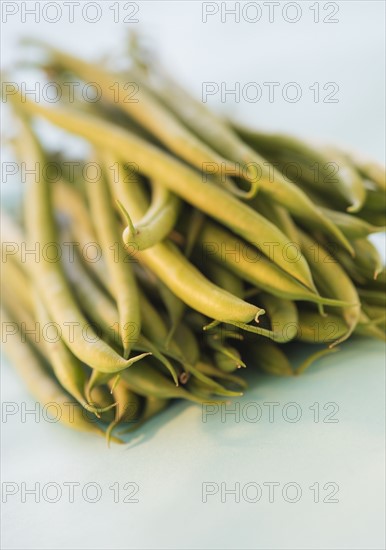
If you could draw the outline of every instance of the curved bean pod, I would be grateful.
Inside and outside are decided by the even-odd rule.
[[[151,247],[165,239],[175,226],[180,209],[180,202],[179,198],[157,182],[151,181],[152,191],[152,197],[150,206],[143,218],[137,224],[133,225],[134,232],[129,226],[123,234],[123,240],[126,246],[131,246],[135,245],[140,251]]]

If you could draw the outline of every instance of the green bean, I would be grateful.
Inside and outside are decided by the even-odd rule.
[[[142,140],[129,132],[81,113],[75,113],[68,109],[48,109],[40,104],[27,101],[23,102],[16,94],[13,99],[20,101],[19,105],[27,113],[41,116],[69,131],[82,136],[101,149],[113,149],[117,155],[125,159],[130,151],[130,159],[139,166],[139,170],[149,177],[153,177],[182,198],[234,230],[238,234],[251,242],[269,255],[272,243],[278,245],[274,260],[284,270],[292,274],[307,285],[312,285],[308,266],[302,257],[295,263],[289,263],[285,258],[284,251],[288,241],[281,231],[252,209],[210,181],[204,182],[196,172],[173,157]],[[132,215],[133,204],[125,205]]]
[[[131,235],[123,236],[124,242],[129,246],[131,242],[130,237],[140,250],[150,247],[165,239],[175,226],[180,209],[181,204],[179,198],[157,182],[151,180],[152,193],[152,197],[150,206],[145,215],[135,227],[135,234]]]
[[[114,84],[118,83],[122,88],[128,85],[117,73],[112,74],[99,66],[87,62],[56,49],[50,48],[50,52],[54,62],[77,75],[86,82],[96,81],[101,88],[104,99],[115,107],[125,112],[178,156],[204,172],[206,166],[213,167],[227,166],[230,162],[202,141],[182,123],[171,111],[167,109],[147,87],[144,82],[138,81],[138,74],[134,73],[132,77],[136,80],[132,83],[136,89],[136,97],[134,101],[125,101],[118,96],[117,100]],[[223,178],[225,186],[237,193],[237,189],[228,178]],[[253,194],[258,187],[251,181],[251,193],[246,196]],[[231,169],[229,165],[225,173]]]
[[[106,372],[115,372],[128,367],[133,363],[133,358],[129,361],[124,359],[97,336],[77,306],[60,266],[48,260],[45,254],[36,262],[30,265],[34,282],[47,308],[51,319],[58,324],[62,331],[64,341],[76,357],[93,368]],[[57,243],[55,223],[53,219],[50,186],[46,179],[40,178],[39,183],[28,181],[26,187],[26,222],[29,244],[39,243],[41,248]],[[20,145],[23,152],[23,160],[32,164],[38,160],[40,166],[44,166],[44,160],[33,135],[23,120],[23,140]],[[87,328],[87,340],[83,335]],[[65,329],[71,327],[71,331]]]
[[[364,157],[363,155],[359,155],[356,151],[355,153],[344,150],[344,152],[342,149],[341,153],[346,156],[348,160],[352,163],[364,179],[367,179],[374,183],[377,188],[383,191],[386,191],[386,183],[385,170],[383,166],[374,161]]]
[[[279,346],[269,341],[264,340],[250,344],[249,348],[253,353],[254,360],[256,361],[256,366],[267,373],[279,376],[292,376],[294,373],[290,363],[288,359]]]
[[[254,319],[257,320],[264,310],[242,300],[223,290],[209,281],[189,262],[179,252],[171,243],[157,245],[148,251],[144,251],[138,254],[140,260],[154,272],[178,297],[191,307],[210,317],[220,321],[239,320],[248,322]]]
[[[371,242],[365,239],[357,239],[352,241],[352,242],[356,255],[355,261],[344,251],[337,249],[332,252],[350,276],[357,284],[366,285],[368,281],[377,279],[378,275],[382,272],[383,266],[383,262],[377,250],[372,244]]]
[[[180,323],[176,329],[174,336],[174,340],[184,359],[186,359],[186,362],[194,366],[198,361],[200,357],[200,349],[197,341],[195,336],[193,332],[186,323]]]
[[[210,279],[216,284],[236,296],[240,297],[240,298],[244,296],[244,288],[243,281],[232,272],[228,270],[223,266],[212,261],[205,261],[205,267]]]
[[[255,167],[260,173],[258,182],[261,192],[267,195],[288,209],[291,213],[295,213],[305,221],[316,219],[322,228],[339,241],[349,250],[351,249],[348,242],[334,224],[325,219],[318,210],[303,192],[276,172],[272,178],[272,166],[247,143],[245,139],[241,140],[237,133],[228,124],[212,113],[204,105],[193,98],[175,82],[164,71],[158,72],[158,79],[154,84],[147,81],[160,98],[183,122],[212,147],[234,162]],[[253,173],[249,168],[249,179],[256,178],[255,169]]]
[[[251,203],[255,209],[280,228],[283,233],[294,243],[299,244],[299,238],[297,234],[297,229],[295,224],[287,210],[278,204],[275,203],[263,196],[259,195],[256,199],[252,199]]]
[[[355,333],[362,335],[371,337],[379,339],[386,342],[386,336],[385,332],[373,323],[371,321],[365,313],[361,311],[360,322],[355,329]]]
[[[15,284],[16,278],[9,281],[6,287],[2,279],[2,291],[4,286],[2,301],[5,306],[17,323],[20,333],[24,334],[22,343],[25,344],[25,334],[29,334],[29,342],[33,344],[35,348],[50,364],[56,377],[64,389],[82,405],[86,409],[98,416],[102,409],[96,407],[88,403],[84,395],[83,390],[86,378],[82,365],[59,340],[51,341],[43,336],[42,331],[48,328],[50,322],[45,311],[42,312],[42,304],[40,304],[38,319],[36,322],[33,315],[36,309],[34,303],[30,304],[29,301],[22,300],[18,301],[9,299],[9,290],[14,295],[19,291]],[[27,281],[27,288],[29,291],[29,281]],[[32,334],[36,335],[32,339]],[[36,296],[33,302],[37,300]]]
[[[85,270],[75,254],[72,263],[68,261],[64,263],[64,268],[69,279],[72,283],[74,292],[83,308],[94,323],[102,329],[108,341],[112,343],[113,347],[122,345],[122,335],[117,321],[118,317],[118,312],[116,306],[111,300],[94,282]],[[178,384],[178,379],[174,367],[158,349],[155,345],[141,334],[133,345],[133,350],[145,352],[137,357],[143,359],[147,355],[152,354],[169,370],[176,384]]]
[[[158,281],[157,285],[159,290],[159,293],[165,306],[167,310],[169,319],[170,321],[170,325],[166,340],[164,343],[166,349],[168,348],[173,337],[178,327],[182,320],[183,315],[185,311],[185,306],[184,302],[177,297],[162,281]]]
[[[240,396],[243,394],[239,391],[234,391],[226,389],[225,387],[203,373],[202,370],[194,366],[187,364],[186,368],[189,373],[193,375],[189,379],[189,384],[194,380],[200,381],[200,384],[213,394],[226,397],[231,397]],[[228,356],[232,355],[231,354],[231,350],[227,350],[223,350],[224,353],[228,352]]]
[[[363,272],[376,279],[383,268],[383,262],[378,251],[372,243],[366,239],[358,239],[353,241],[353,244],[355,252],[355,260],[357,265]]]
[[[135,225],[131,220],[129,211],[125,210],[125,216],[129,216],[128,221],[128,226],[125,230],[123,236],[123,240],[126,246],[135,248],[137,250],[143,250],[151,247],[166,238],[173,229],[180,211],[181,203],[180,199],[157,181],[153,180],[150,182],[152,189],[152,195],[150,205],[140,220]],[[129,189],[132,181],[139,181],[139,177],[133,170],[123,180],[115,174],[113,178],[109,178],[112,194],[116,197],[120,197],[119,204],[127,205],[129,209],[130,202],[130,196]],[[116,165],[115,158],[110,151],[104,151],[102,156],[105,166],[111,168]]]
[[[299,325],[297,339],[302,342],[313,343],[330,343],[337,339],[344,337],[347,331],[347,326],[341,317],[329,313],[325,318],[315,312],[299,310]]]
[[[130,422],[128,423],[138,422],[141,408],[141,398],[134,392],[121,380],[115,387],[110,383],[111,392],[117,405],[115,410],[116,412],[114,420],[109,425],[106,431],[106,438],[109,445],[112,432],[119,424]]]
[[[76,235],[76,238],[84,258],[84,253],[91,244],[97,245],[97,238],[90,218],[88,209],[81,195],[74,187],[63,180],[58,180],[52,187],[52,197],[54,208],[71,221],[71,227],[70,231]],[[110,295],[114,295],[111,281],[108,276],[104,259],[101,257],[94,261],[87,260],[86,264],[88,269],[91,270],[100,283],[109,291]]]
[[[257,319],[263,310],[236,297],[216,286],[207,279],[186,259],[172,243],[164,242],[156,245],[149,249],[137,252],[135,257],[143,264],[156,274],[159,279],[179,298],[191,307],[214,319],[225,321],[229,318],[243,321]],[[130,189],[126,188],[126,193],[130,192],[130,201],[131,212],[134,220],[141,217],[146,209],[144,198],[140,188],[132,180]]]
[[[272,336],[272,340],[278,343],[285,343],[290,341],[297,336],[298,318],[298,312],[296,306],[292,301],[283,299],[269,294],[263,294],[261,298],[271,323]]]
[[[97,408],[94,403],[88,403],[84,393],[84,388],[86,380],[85,372],[82,363],[73,355],[69,349],[59,337],[52,340],[41,335],[43,339],[46,352],[56,378],[64,389],[86,409],[99,416],[99,413],[104,411]],[[51,324],[51,321],[45,307],[40,298],[35,292],[35,309],[38,322],[42,328],[47,327]]]
[[[202,227],[205,220],[205,215],[200,211],[192,208],[188,222],[188,226],[186,231],[185,254],[186,257],[190,258],[194,249],[197,239]]]
[[[100,413],[110,408],[97,407],[95,403],[88,403],[84,393],[84,387],[86,379],[84,368],[81,363],[71,352],[62,341],[60,333],[50,340],[48,336],[44,337],[44,331],[52,324],[42,302],[35,292],[31,297],[30,282],[25,272],[21,269],[23,264],[15,262],[13,277],[8,279],[6,284],[3,278],[0,284],[4,290],[2,299],[7,308],[18,322],[30,335],[35,334],[35,338],[30,340],[50,364],[56,377],[64,389],[86,409],[100,417]],[[17,274],[22,276],[25,290],[25,294],[20,292]],[[9,299],[8,294],[10,290],[14,296],[18,293],[19,301]],[[34,314],[38,321],[34,319]]]
[[[106,297],[100,292],[96,293],[90,289],[87,274],[77,259],[77,255],[74,253],[74,259],[71,266],[67,265],[66,273],[73,281],[74,289],[81,301],[85,302],[87,309],[92,309],[92,304],[94,304],[94,310],[97,309],[103,318],[103,313],[108,314],[110,320],[113,320],[112,324],[115,325],[116,315],[116,309],[111,310],[112,306],[111,300],[106,302]],[[70,230],[74,233],[76,239],[80,240],[78,230],[81,224],[84,223],[85,231],[85,243],[96,242],[96,237],[93,226],[90,222],[88,212],[85,208],[80,195],[75,189],[68,186],[61,185],[61,203],[65,204],[70,206],[69,210],[74,214],[73,224]],[[140,309],[142,320],[142,326],[146,335],[153,341],[158,344],[162,344],[167,336],[166,330],[158,340],[154,340],[154,332],[158,332],[162,331],[163,321],[142,292],[138,289],[140,296]],[[96,262],[85,262],[85,264],[97,277],[103,288],[112,296],[111,283],[104,268],[95,270]],[[87,306],[90,294],[91,293],[93,297],[93,301]],[[83,213],[79,218],[76,213]],[[104,324],[105,328],[112,326]],[[68,240],[71,240],[69,235],[67,235]]]
[[[358,239],[365,238],[371,234],[377,232],[385,231],[385,227],[374,226],[358,217],[352,215],[322,207],[321,208],[322,212],[337,225],[342,232],[350,239]]]
[[[382,307],[386,307],[386,296],[384,291],[372,289],[364,288],[358,288],[357,291],[360,298],[363,299],[371,305]]]
[[[207,221],[199,237],[199,243],[202,248],[206,247],[206,254],[246,281],[261,288],[277,297],[292,300],[301,300],[310,301],[315,303],[340,307],[344,305],[342,301],[322,297],[302,285],[296,280],[281,271],[276,265],[269,261],[246,243],[242,241],[227,231]]]
[[[29,334],[29,341],[40,354],[44,357],[44,351],[42,348],[41,341],[38,334],[38,326],[33,315],[33,310],[29,309],[27,304],[11,299],[11,290],[14,295],[14,290],[12,286],[4,284],[4,279],[1,282],[1,302],[9,314],[17,325],[17,329],[21,336],[21,341],[23,344],[26,340],[26,334]]]
[[[333,181],[333,187],[329,187],[328,191],[339,195],[349,203],[348,211],[357,211],[363,206],[366,196],[366,192],[362,179],[354,168],[337,149],[322,147],[313,147],[301,140],[288,135],[259,133],[238,127],[238,132],[246,141],[264,152],[269,152],[274,159],[278,155],[280,159],[287,163],[296,162],[301,164],[303,181],[322,190],[326,190],[326,184]],[[331,174],[331,167],[337,167],[337,171]],[[318,177],[315,177],[315,165],[318,171]]]
[[[141,322],[137,286],[130,262],[127,262],[127,253],[122,243],[117,221],[115,217],[108,186],[103,176],[89,182],[86,185],[92,217],[95,222],[95,230],[105,258],[108,274],[111,279],[114,292],[114,297],[118,308],[119,328],[124,350],[124,357],[128,358],[133,345],[138,339],[141,328]]]
[[[219,368],[209,363],[203,362],[205,361],[201,361],[197,363],[197,369],[206,374],[237,385],[241,387],[239,388],[245,389],[247,388],[247,384],[244,379],[238,376],[225,372]]]
[[[189,128],[204,141],[225,156],[236,162],[243,164],[248,164],[254,157],[254,152],[244,143],[236,135],[223,120],[207,109],[205,105],[195,99],[187,92],[183,89],[163,71],[162,73],[158,72],[156,81],[150,80],[144,72],[137,66],[133,72],[138,79],[142,79],[164,104],[182,120],[185,125]]]
[[[22,244],[25,243],[25,237],[20,227],[8,213],[2,209],[1,212],[1,253],[2,263],[8,262],[10,258],[14,258],[19,264],[25,263],[21,250],[22,250]]]
[[[20,264],[18,268],[18,262],[11,259],[2,262],[2,283],[6,287],[10,283],[12,284],[12,288],[14,292],[14,296],[27,308],[29,312],[33,312],[34,306],[30,291],[28,277],[20,268],[22,264]]]
[[[154,416],[166,409],[170,401],[167,399],[158,398],[153,396],[147,396],[145,399],[144,409],[143,410],[142,415],[138,422],[120,432],[119,431],[120,435],[129,433],[136,430],[140,428],[143,424]]]
[[[371,324],[375,323],[378,327],[380,325],[383,331],[386,332],[386,319],[385,308],[368,304],[362,302],[362,309],[367,316],[370,320]]]
[[[130,372],[131,368],[121,372],[121,376],[133,391],[145,397],[151,396],[163,399],[171,399],[180,398],[189,400],[198,403],[202,401],[196,398],[180,386],[176,386],[167,379],[158,371],[145,360],[132,372]]]
[[[366,200],[364,204],[364,209],[373,212],[385,213],[386,207],[386,196],[385,191],[379,190],[367,189],[367,195]]]
[[[70,427],[81,431],[94,433],[103,436],[103,432],[97,424],[88,420],[86,416],[82,414],[81,409],[49,374],[44,366],[41,358],[34,352],[29,343],[20,344],[19,338],[15,335],[6,334],[2,339],[6,352],[20,376],[26,384],[28,389],[44,407],[54,404],[60,408],[60,413],[59,421]],[[4,309],[1,310],[2,326],[2,331],[7,323],[13,322]]]
[[[220,370],[229,373],[241,368],[244,363],[238,350],[232,347],[227,348],[228,353],[227,354],[217,349],[214,353],[213,358],[216,365]]]
[[[359,217],[367,222],[371,224],[382,228],[386,226],[386,214],[383,212],[375,212],[364,208],[358,213],[358,217]]]
[[[312,354],[299,365],[296,369],[294,373],[296,375],[300,375],[316,361],[332,353],[338,352],[340,348],[333,347],[335,348],[329,348],[320,350]]]
[[[303,252],[311,266],[315,277],[316,283],[323,292],[335,298],[339,298],[352,305],[342,307],[342,315],[348,327],[346,334],[338,338],[330,347],[342,342],[351,335],[359,321],[360,314],[361,310],[359,297],[354,285],[349,277],[342,268],[328,253],[321,245],[299,230]]]

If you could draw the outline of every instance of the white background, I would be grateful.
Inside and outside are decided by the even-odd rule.
[[[74,433],[58,425],[35,421],[31,415],[22,423],[21,413],[2,420],[2,482],[34,484],[73,482],[99,484],[103,496],[97,503],[86,502],[78,491],[72,504],[65,493],[56,505],[28,497],[24,504],[19,493],[2,504],[2,548],[9,549],[197,548],[320,549],[376,549],[384,547],[384,371],[384,344],[360,339],[343,346],[341,352],[324,359],[300,379],[284,380],[258,376],[250,365],[251,390],[239,402],[242,412],[250,401],[262,407],[262,419],[255,423],[229,416],[222,423],[220,413],[203,422],[200,408],[179,403],[147,425],[127,447],[106,448],[105,441]],[[298,22],[291,24],[284,20],[282,1],[271,24],[268,19],[268,8],[258,1],[263,13],[259,23],[235,22],[231,15],[221,22],[220,12],[202,23],[202,2],[139,2],[138,24],[123,24],[125,2],[120,2],[120,23],[115,23],[110,1],[100,3],[103,17],[94,25],[77,15],[74,23],[69,23],[66,9],[58,23],[34,22],[34,15],[21,20],[21,2],[16,3],[20,10],[2,25],[2,65],[11,72],[15,60],[27,55],[17,44],[21,37],[35,35],[90,59],[122,51],[128,28],[141,31],[176,77],[200,98],[202,82],[223,82],[230,87],[236,83],[280,81],[279,94],[271,104],[266,94],[258,103],[209,97],[209,105],[230,117],[262,128],[288,131],[306,137],[348,145],[384,162],[384,2],[338,2],[337,24],[314,23],[313,2],[298,2],[303,12]],[[256,482],[262,487],[262,497],[258,503],[238,502],[230,494],[222,504],[220,491],[202,503],[202,485],[205,481],[228,486]],[[33,407],[34,403],[9,365],[2,361],[2,400]],[[315,103],[310,88],[315,83],[337,82],[339,103]],[[110,485],[117,482],[122,487],[128,481],[139,485],[138,503],[115,503]],[[322,488],[327,482],[338,484],[337,503],[314,503],[310,485],[320,483],[322,500],[328,493]],[[298,103],[286,102],[280,94],[283,84],[296,81],[304,93]],[[281,488],[288,482],[297,482],[303,494],[297,504],[284,501]],[[287,404],[295,401],[302,414],[297,423],[283,418]],[[325,403],[337,403],[336,423],[323,422],[331,408],[323,410]],[[273,501],[269,503],[267,482],[279,482]],[[267,402],[278,402],[273,421],[269,423]],[[321,409],[320,421],[315,423],[314,410],[308,409],[316,402]],[[320,2],[321,20],[332,10]],[[11,190],[3,185],[2,190],[8,198]]]

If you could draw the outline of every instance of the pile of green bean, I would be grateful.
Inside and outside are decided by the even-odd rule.
[[[21,223],[4,213],[2,231],[2,286],[3,342],[14,364],[34,394],[43,404],[56,403],[62,407],[61,420],[73,428],[104,434],[116,441],[161,411],[175,398],[200,403],[229,400],[242,394],[247,384],[237,371],[248,365],[274,375],[294,376],[355,333],[385,340],[386,270],[368,235],[385,230],[385,175],[381,166],[334,147],[313,146],[293,137],[256,132],[225,121],[183,90],[164,70],[132,60],[130,69],[117,73],[40,44],[44,59],[38,69],[64,91],[63,83],[97,83],[103,98],[92,103],[62,93],[60,105],[31,101],[15,89],[9,99],[19,131],[12,143],[20,163],[40,167],[38,179],[26,170],[23,219]],[[63,167],[74,161],[62,151],[52,152],[33,127],[39,117],[88,142],[91,155],[76,161],[80,168],[70,177],[48,178],[49,166]],[[293,342],[316,346],[300,366],[290,360]],[[137,99],[131,102],[116,94],[116,84],[127,90],[127,82],[136,83]],[[86,166],[97,167],[97,178],[84,177]],[[102,251],[96,260],[88,257],[90,244]],[[37,256],[22,253],[39,245]],[[49,253],[61,251],[53,260]]]

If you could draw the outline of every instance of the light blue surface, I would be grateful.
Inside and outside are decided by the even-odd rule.
[[[47,482],[57,483],[63,491],[62,498],[55,505],[44,501],[36,504],[31,496],[22,505],[20,492],[3,504],[3,547],[8,549],[151,548],[180,549],[235,548],[258,549],[383,549],[384,493],[384,344],[366,340],[356,340],[342,347],[342,351],[325,358],[301,378],[285,379],[251,375],[251,388],[239,402],[240,418],[229,416],[222,422],[220,413],[210,416],[205,423],[200,406],[177,404],[149,423],[146,429],[133,438],[129,448],[117,446],[107,449],[104,441],[42,421],[35,424],[33,417],[22,424],[20,414],[11,415],[2,427],[3,481],[24,482],[28,488],[38,481],[41,495]],[[3,370],[4,399],[33,408],[34,403],[12,370],[6,366]],[[75,502],[69,503],[64,482],[97,483],[101,490],[101,498],[97,503],[84,502],[80,493],[75,493]],[[126,482],[137,483],[139,503],[114,503],[113,492],[108,488],[117,482],[122,489]],[[337,503],[313,503],[314,493],[308,488],[316,482],[320,484],[322,499],[333,489],[323,490],[325,483],[338,484]],[[302,491],[300,501],[293,503],[286,502],[282,496],[283,486],[290,482],[296,482]],[[242,489],[248,483],[259,484],[263,492],[259,502],[249,503],[243,498]],[[240,482],[241,501],[237,504],[231,494],[221,503],[221,482],[231,489]],[[218,484],[219,492],[202,502],[202,486],[204,482]],[[267,482],[280,483],[270,504]],[[267,403],[278,403],[270,423]],[[255,423],[247,420],[254,418],[259,406],[262,410],[261,419]],[[255,499],[252,485],[245,498]],[[318,406],[320,412],[319,423],[315,416]],[[287,499],[297,495],[289,490]],[[300,414],[298,422],[289,422]]]
[[[2,504],[2,548],[7,549],[210,549],[340,549],[355,550],[384,548],[384,486],[385,351],[383,343],[360,339],[344,344],[340,352],[324,358],[302,377],[287,380],[257,375],[250,364],[250,389],[240,401],[240,422],[229,416],[221,423],[221,411],[203,422],[201,407],[178,403],[147,425],[128,447],[106,448],[105,442],[44,421],[35,422],[31,415],[23,423],[20,411],[23,404],[32,409],[35,404],[10,366],[3,360],[1,372],[3,402],[13,402],[20,412],[2,419],[2,483],[26,484],[27,489],[39,482],[42,494],[46,483],[57,483],[64,493],[57,503],[21,501],[21,491]],[[305,15],[298,24],[290,25],[278,17],[274,23],[240,24],[211,19],[206,25],[201,23],[201,2],[140,2],[140,26],[180,80],[200,96],[202,82],[300,82],[305,93],[315,81],[339,83],[339,104],[314,103],[307,94],[298,104],[264,101],[257,104],[209,101],[211,107],[253,125],[348,145],[384,162],[384,2],[339,2],[339,25],[312,24],[309,8],[314,2],[301,2]],[[35,35],[94,60],[102,52],[119,50],[129,25],[114,24],[106,1],[102,20],[94,25],[77,20],[74,24],[23,23],[13,16],[3,27],[3,64],[10,66],[20,50],[14,46],[21,36]],[[98,484],[103,494],[97,503],[86,502],[78,488],[73,504],[69,502],[65,482]],[[229,489],[240,483],[240,492],[250,482],[249,498],[257,483],[262,489],[261,501],[249,504],[242,495],[238,504],[231,495],[221,503],[221,482]],[[327,496],[326,483],[338,484],[337,503],[314,503],[310,486],[319,483],[321,500]],[[46,142],[67,145],[76,155],[77,149],[71,140],[43,125]],[[297,483],[303,493],[298,503],[287,503],[281,495],[284,484]],[[127,482],[138,484],[137,503],[122,503]],[[218,484],[219,492],[202,502],[202,483]],[[9,201],[20,193],[14,181],[1,186]],[[270,504],[267,482],[281,483]],[[111,486],[117,482],[121,488],[121,503],[115,503]],[[248,422],[246,418],[260,407],[263,415],[258,422]],[[268,403],[277,402],[273,423],[269,421]],[[384,253],[384,236],[376,236],[376,241]],[[298,422],[288,421],[299,409],[302,415]],[[338,407],[331,419],[339,422],[323,422]],[[319,408],[320,422],[313,418]]]

